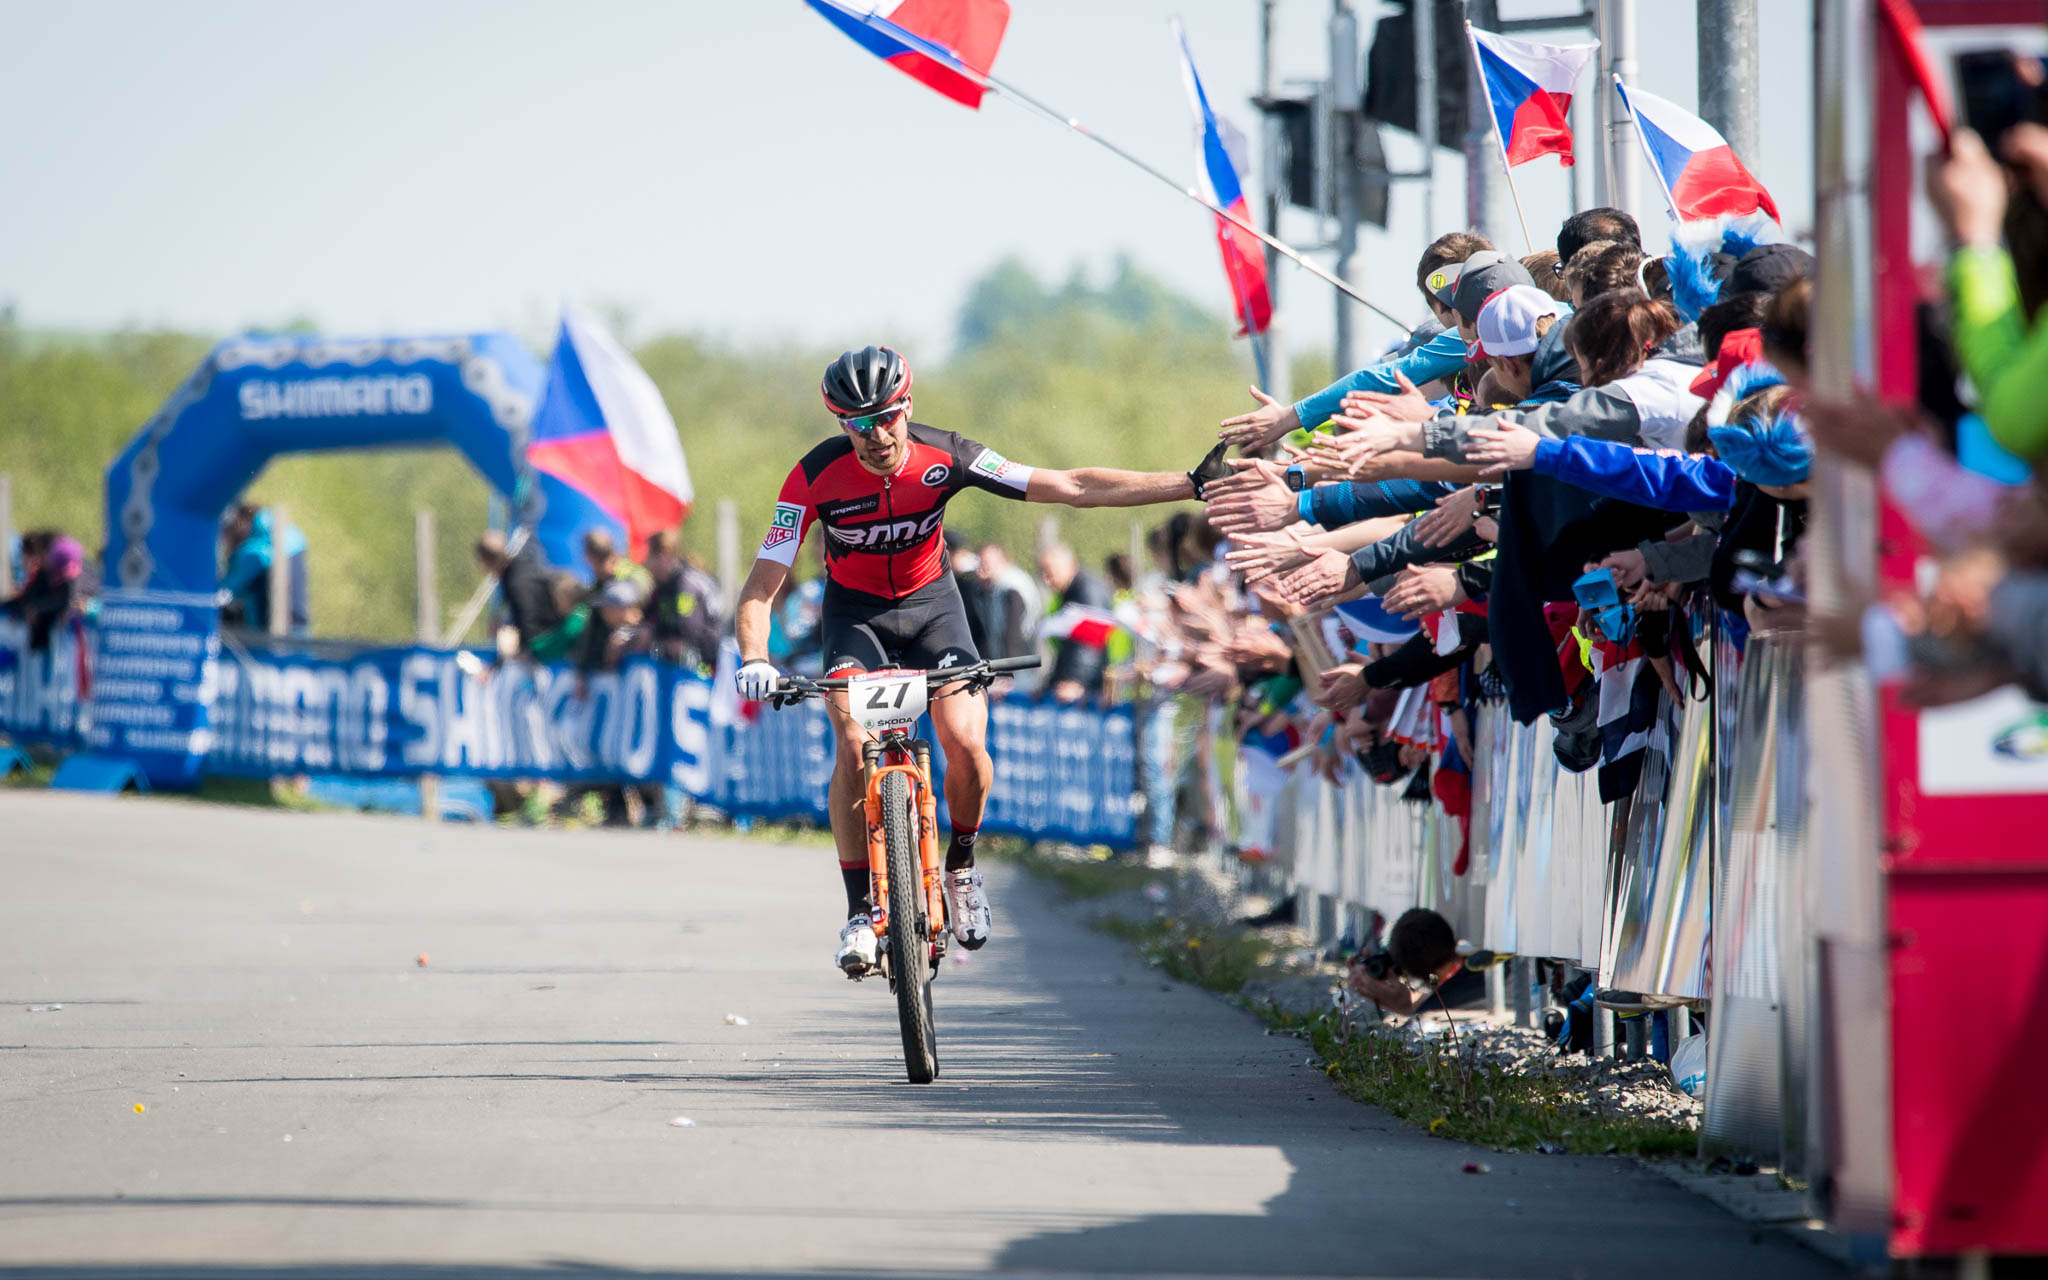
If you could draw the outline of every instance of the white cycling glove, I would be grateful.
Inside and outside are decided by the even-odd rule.
[[[781,675],[774,665],[764,660],[757,660],[743,664],[736,674],[736,685],[741,698],[750,701],[765,701],[781,679]]]

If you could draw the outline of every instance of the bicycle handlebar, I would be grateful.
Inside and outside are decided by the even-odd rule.
[[[928,688],[966,681],[989,684],[995,677],[1012,672],[1039,667],[1042,661],[1037,655],[980,661],[960,668],[924,670]],[[771,695],[771,701],[780,706],[824,693],[847,690],[850,678],[832,678],[815,680],[799,676],[787,676],[780,681]]]

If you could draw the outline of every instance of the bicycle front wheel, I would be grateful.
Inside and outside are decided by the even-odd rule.
[[[917,834],[917,813],[906,774],[900,771],[887,773],[881,781],[880,790],[889,881],[888,934],[908,1080],[912,1083],[931,1083],[938,1071],[930,985],[930,932]]]

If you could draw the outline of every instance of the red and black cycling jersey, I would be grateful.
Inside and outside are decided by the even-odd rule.
[[[859,462],[850,439],[841,434],[816,446],[788,473],[758,557],[790,565],[813,522],[821,523],[827,574],[840,586],[881,598],[899,599],[935,581],[948,571],[941,528],[944,506],[954,494],[969,486],[1014,499],[1023,499],[1033,468],[1009,461],[974,440],[912,422],[909,427],[907,458],[891,476],[876,476]]]

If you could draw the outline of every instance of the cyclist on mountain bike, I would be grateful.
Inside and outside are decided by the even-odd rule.
[[[838,676],[893,667],[937,669],[978,661],[960,595],[947,563],[941,526],[944,505],[969,486],[1014,499],[1079,507],[1134,506],[1201,498],[1203,487],[1226,472],[1220,444],[1191,472],[1146,473],[1094,468],[1054,471],[1014,463],[973,440],[910,421],[912,373],[901,355],[886,346],[842,353],[825,371],[820,392],[842,431],[809,451],[789,473],[737,608],[736,629],[742,664],[736,679],[742,697],[760,701],[781,677],[767,659],[770,606],[812,524],[822,522],[827,575],[821,628],[826,675]],[[954,935],[967,950],[979,949],[990,935],[992,916],[973,852],[993,769],[985,744],[988,709],[979,693],[935,696],[928,710],[945,763],[945,792],[953,831],[945,859],[945,886]],[[840,746],[829,790],[829,810],[849,907],[835,962],[852,977],[864,974],[877,963],[877,940],[870,920],[867,839],[862,818],[862,731],[848,716],[843,692],[827,701]]]

